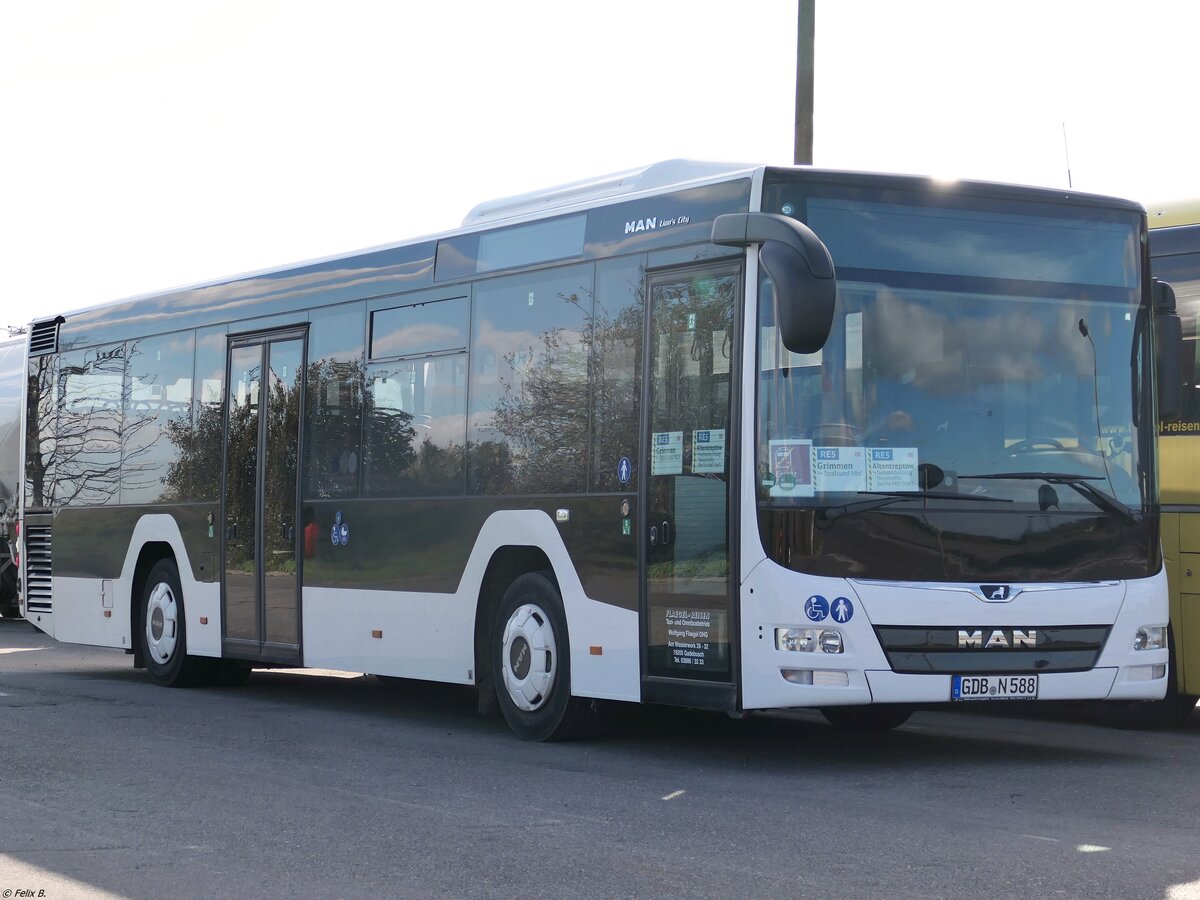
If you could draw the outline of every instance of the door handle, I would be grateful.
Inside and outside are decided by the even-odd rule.
[[[649,527],[649,543],[651,547],[658,546],[667,546],[671,543],[672,537],[671,523],[665,519],[660,525]]]

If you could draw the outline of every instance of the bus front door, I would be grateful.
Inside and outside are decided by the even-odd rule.
[[[734,639],[736,630],[730,550],[731,424],[731,404],[737,385],[736,312],[740,295],[741,268],[729,264],[651,274],[647,282],[649,337],[642,470],[649,473],[642,496],[644,539],[641,611],[643,700],[730,709],[736,706]]]
[[[223,611],[223,655],[232,658],[299,665],[301,661],[299,586],[298,480],[305,350],[304,331],[293,330],[273,334],[230,338],[228,354],[224,465],[222,597]]]

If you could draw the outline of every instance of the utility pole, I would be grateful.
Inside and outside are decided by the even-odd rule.
[[[814,65],[815,0],[798,0],[798,24],[795,128],[794,165],[811,165],[813,161]]]

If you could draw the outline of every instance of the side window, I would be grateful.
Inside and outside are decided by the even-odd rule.
[[[371,339],[370,358],[374,360],[432,354],[440,352],[465,351],[467,346],[469,322],[469,300],[465,296],[419,303],[374,311],[371,316]]]
[[[636,464],[627,483],[622,485],[617,470],[623,456],[633,462],[639,459],[639,421],[644,321],[644,263],[640,258],[598,263],[596,275],[596,301],[589,329],[589,341],[592,357],[592,491],[636,491]]]
[[[369,496],[459,495],[463,492],[466,401],[467,354],[463,353],[422,359],[375,363],[368,366],[364,453],[364,492]]]
[[[126,504],[150,503],[160,500],[185,500],[190,489],[185,466],[179,465],[181,451],[190,443],[193,396],[192,386],[195,351],[194,332],[133,340],[128,345],[127,379],[125,393],[121,488],[121,503]]]
[[[307,458],[305,478],[305,497],[310,499],[347,497],[357,495],[361,452],[360,442],[364,369],[365,304],[357,303],[311,313],[307,398]]]
[[[364,493],[369,496],[457,495],[463,492],[465,465],[464,451],[466,423],[467,351],[470,316],[470,299],[461,296],[373,311],[371,325],[371,361],[367,368],[364,426]]]
[[[588,324],[592,314],[593,266],[587,265],[498,279],[476,286],[472,332],[468,448],[468,488],[470,493],[491,494],[577,492],[585,490],[588,454]]]
[[[122,398],[126,345],[118,344],[61,354],[58,376],[55,462],[56,466],[56,483],[53,500],[60,505],[82,505],[120,502],[121,465]]]
[[[195,339],[195,359],[190,429],[185,431],[181,424],[172,424],[168,429],[171,441],[177,444],[177,454],[169,466],[167,477],[177,489],[195,501],[217,502],[221,495],[224,430],[224,394],[226,351],[226,326],[218,326],[198,330]]]
[[[46,508],[54,503],[57,405],[55,386],[57,381],[58,357],[54,355],[43,355],[29,358],[28,382],[29,386],[26,402],[25,503],[29,508]]]
[[[1200,428],[1200,366],[1200,355],[1197,351],[1200,334],[1200,252],[1153,258],[1152,267],[1154,276],[1171,284],[1176,294],[1177,306],[1183,329],[1182,370],[1184,377],[1184,394],[1183,413],[1179,423],[1174,423],[1169,433],[1176,432],[1184,424]]]

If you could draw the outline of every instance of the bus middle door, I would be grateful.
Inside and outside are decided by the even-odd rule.
[[[301,665],[299,541],[298,484],[306,333],[296,328],[281,332],[229,338],[224,456],[222,600],[224,657]]]

